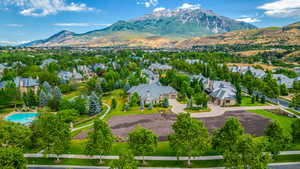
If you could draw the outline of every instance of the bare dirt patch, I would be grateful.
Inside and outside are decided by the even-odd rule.
[[[218,128],[222,127],[225,123],[227,119],[231,117],[235,117],[240,120],[241,123],[244,128],[246,133],[257,136],[262,136],[264,135],[264,131],[266,127],[272,120],[256,114],[250,112],[242,111],[229,111],[224,113],[224,115],[216,117],[205,118],[201,118],[205,125],[209,130],[211,132]]]
[[[142,115],[136,115],[120,116],[112,117],[108,122],[115,136],[124,138],[128,137],[128,133],[134,129],[139,125],[143,127],[151,130],[160,137],[160,141],[165,141],[168,137],[173,131],[171,125],[176,121],[176,115],[172,114],[146,114]],[[261,116],[250,112],[242,111],[230,111],[221,116],[216,117],[202,118],[198,119],[203,121],[206,127],[212,132],[216,129],[222,127],[228,118],[233,117],[238,118],[245,129],[246,133],[257,136],[263,136],[265,128],[271,121],[270,119]],[[87,132],[82,132],[73,138],[76,139],[83,139],[87,136]]]

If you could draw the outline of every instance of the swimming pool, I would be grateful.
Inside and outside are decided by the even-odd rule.
[[[6,117],[5,116],[5,120],[7,120],[13,122],[24,124],[27,124],[32,122],[38,115],[38,113],[18,113],[10,115]]]

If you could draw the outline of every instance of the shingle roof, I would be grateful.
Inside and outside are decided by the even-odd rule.
[[[285,84],[286,86],[286,88],[292,88],[293,86],[293,84],[296,79],[297,78],[293,79],[292,79],[282,74],[273,74],[272,77],[278,81],[276,82],[280,85]]]
[[[57,60],[51,58],[49,59],[43,60],[42,64],[39,66],[43,68],[44,67],[51,63],[57,62]]]
[[[151,85],[153,83],[158,83],[159,81],[159,79],[157,75],[151,71],[146,69],[143,69],[142,72],[143,73],[147,75],[149,79]]]
[[[79,73],[75,72],[75,73],[67,71],[63,71],[58,74],[59,78],[63,80],[68,81],[72,78],[76,79],[77,80],[83,79],[83,76]]]
[[[32,87],[39,86],[39,84],[38,80],[30,78],[24,78],[16,77],[14,80],[15,83],[17,87]]]
[[[172,69],[172,67],[168,65],[163,65],[155,63],[153,64],[151,64],[149,68],[150,69],[166,70],[168,70]]]
[[[131,88],[128,92],[130,94],[136,93],[142,98],[140,99],[147,100],[156,100],[160,98],[160,96],[167,94],[176,94],[177,92],[175,89],[169,86],[162,86],[155,84],[140,84],[142,85],[135,86]]]
[[[225,99],[235,99],[236,97],[236,93],[235,89],[227,86],[227,87],[222,85],[218,88],[217,88],[214,90],[213,91],[210,95],[210,96],[224,100]]]

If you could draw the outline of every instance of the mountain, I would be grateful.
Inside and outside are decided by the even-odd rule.
[[[208,36],[194,38],[182,41],[174,45],[179,48],[189,48],[195,46],[208,45],[227,44],[225,45],[244,44],[258,44],[267,46],[276,45],[300,45],[300,22],[299,22],[283,27],[273,27],[257,29],[249,30],[243,30],[230,32],[221,34],[217,34]]]
[[[76,34],[72,32],[63,31],[47,39],[35,41],[24,45],[27,46],[35,46],[39,47],[48,46],[85,46],[94,47],[117,46],[132,46],[155,47],[171,47],[178,41],[190,38],[218,33],[223,33],[242,29],[244,30],[255,29],[256,27],[250,24],[243,22],[239,22],[229,18],[218,15],[213,12],[198,8],[196,9],[178,9],[172,10],[162,10],[134,19],[127,21],[120,21],[104,29],[92,31],[82,34]]]

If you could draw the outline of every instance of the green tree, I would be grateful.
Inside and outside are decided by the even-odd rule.
[[[142,128],[138,126],[138,127],[131,132],[129,134],[129,142],[128,140],[129,147],[135,155],[138,155],[143,156],[143,164],[145,164],[145,162],[144,157],[146,153],[150,153],[154,152],[157,146],[158,140],[158,136],[153,133],[152,131]]]
[[[88,105],[87,100],[85,97],[81,96],[78,97],[77,96],[74,100],[73,104],[73,108],[77,110],[81,115],[87,114],[88,112],[87,103]]]
[[[26,106],[31,107],[37,106],[38,104],[38,99],[36,95],[32,89],[29,89],[29,91],[23,94],[23,100]]]
[[[275,121],[269,124],[268,125],[265,131],[266,136],[268,141],[268,149],[272,154],[275,158],[279,153],[281,151],[285,150],[288,146],[290,142],[290,138],[284,131],[284,130],[281,125],[278,121]]]
[[[300,108],[300,93],[299,93],[295,94],[295,95],[292,99],[291,103],[290,104],[291,107]]]
[[[187,155],[188,157],[188,166],[192,165],[191,164],[190,160],[192,156],[194,156],[201,155],[207,151],[210,146],[210,138],[208,132],[208,130],[206,129],[201,121],[197,120],[191,118],[190,114],[186,113],[181,113],[181,114],[177,116],[177,120],[176,121],[172,126],[174,133],[169,136],[170,145],[173,150],[175,151],[177,156],[183,155]]]
[[[93,91],[89,99],[89,114],[92,115],[98,114],[101,113],[102,109],[100,105],[99,98]]]
[[[63,109],[65,110],[58,111],[57,114],[58,118],[59,118],[65,122],[66,123],[70,123],[75,121],[75,120],[79,115],[78,111],[74,109]]]
[[[242,93],[241,88],[239,84],[237,84],[236,87],[236,99],[238,104],[241,104],[242,102]]]
[[[98,79],[95,85],[95,91],[97,95],[102,95],[103,94],[103,90],[101,84],[99,80]]]
[[[260,143],[256,141],[249,135],[244,135],[239,137],[235,144],[234,144],[230,150],[226,150],[224,154],[224,159],[226,168],[229,169],[267,169],[268,167],[268,163],[270,160],[269,155],[268,153],[264,154],[264,150],[265,150],[264,144]]]
[[[186,108],[187,109],[192,109],[193,107],[193,98],[190,98],[187,103]]]
[[[26,160],[23,154],[23,153],[22,149],[14,147],[2,147],[1,145],[0,150],[0,163],[1,169],[26,169]]]
[[[300,142],[300,129],[299,131],[300,127],[300,119],[298,119],[294,121],[291,126],[292,130],[292,135],[294,143],[295,142]]]
[[[102,163],[102,157],[105,153],[109,153],[111,151],[114,138],[110,128],[107,123],[101,120],[96,120],[94,123],[94,127],[93,131],[89,132],[88,137],[87,144],[86,142],[85,152],[89,155],[99,155],[100,157],[100,163]]]
[[[30,142],[30,138],[32,134],[29,128],[24,126],[20,124],[2,120],[0,120],[0,145],[3,147],[11,146],[24,148],[24,147],[28,146]]]
[[[244,130],[240,123],[238,119],[234,118],[229,118],[226,122],[223,127],[215,131],[214,134],[212,141],[213,148],[219,152],[223,153],[227,150],[231,150],[233,145],[235,145],[239,137],[243,135],[244,134]]]
[[[168,98],[164,98],[162,105],[164,108],[168,108],[169,106],[169,102]]]
[[[281,84],[283,85],[280,85],[280,94],[283,96],[287,96],[289,94],[288,89],[287,89],[285,84]]]
[[[117,102],[115,98],[113,98],[111,102],[111,107],[112,109],[116,109],[117,105]]]
[[[46,94],[43,90],[40,92],[39,101],[39,105],[40,107],[44,107],[47,106],[49,101],[47,95]]]
[[[113,160],[112,164],[111,165],[110,169],[138,169],[138,161],[136,160],[135,159],[132,153],[130,152],[124,152],[119,155],[119,159],[117,160]]]
[[[54,114],[45,112],[40,114],[38,119],[34,121],[33,121],[31,129],[33,134],[32,133],[31,141],[34,147],[36,148],[40,148],[44,149],[44,153],[52,153],[57,155],[57,160],[59,160],[59,155],[66,151],[69,148],[71,140],[71,133],[69,128],[69,124],[66,123],[58,116]]]
[[[144,105],[144,100],[141,100],[140,103],[140,110],[144,110],[145,106]]]

